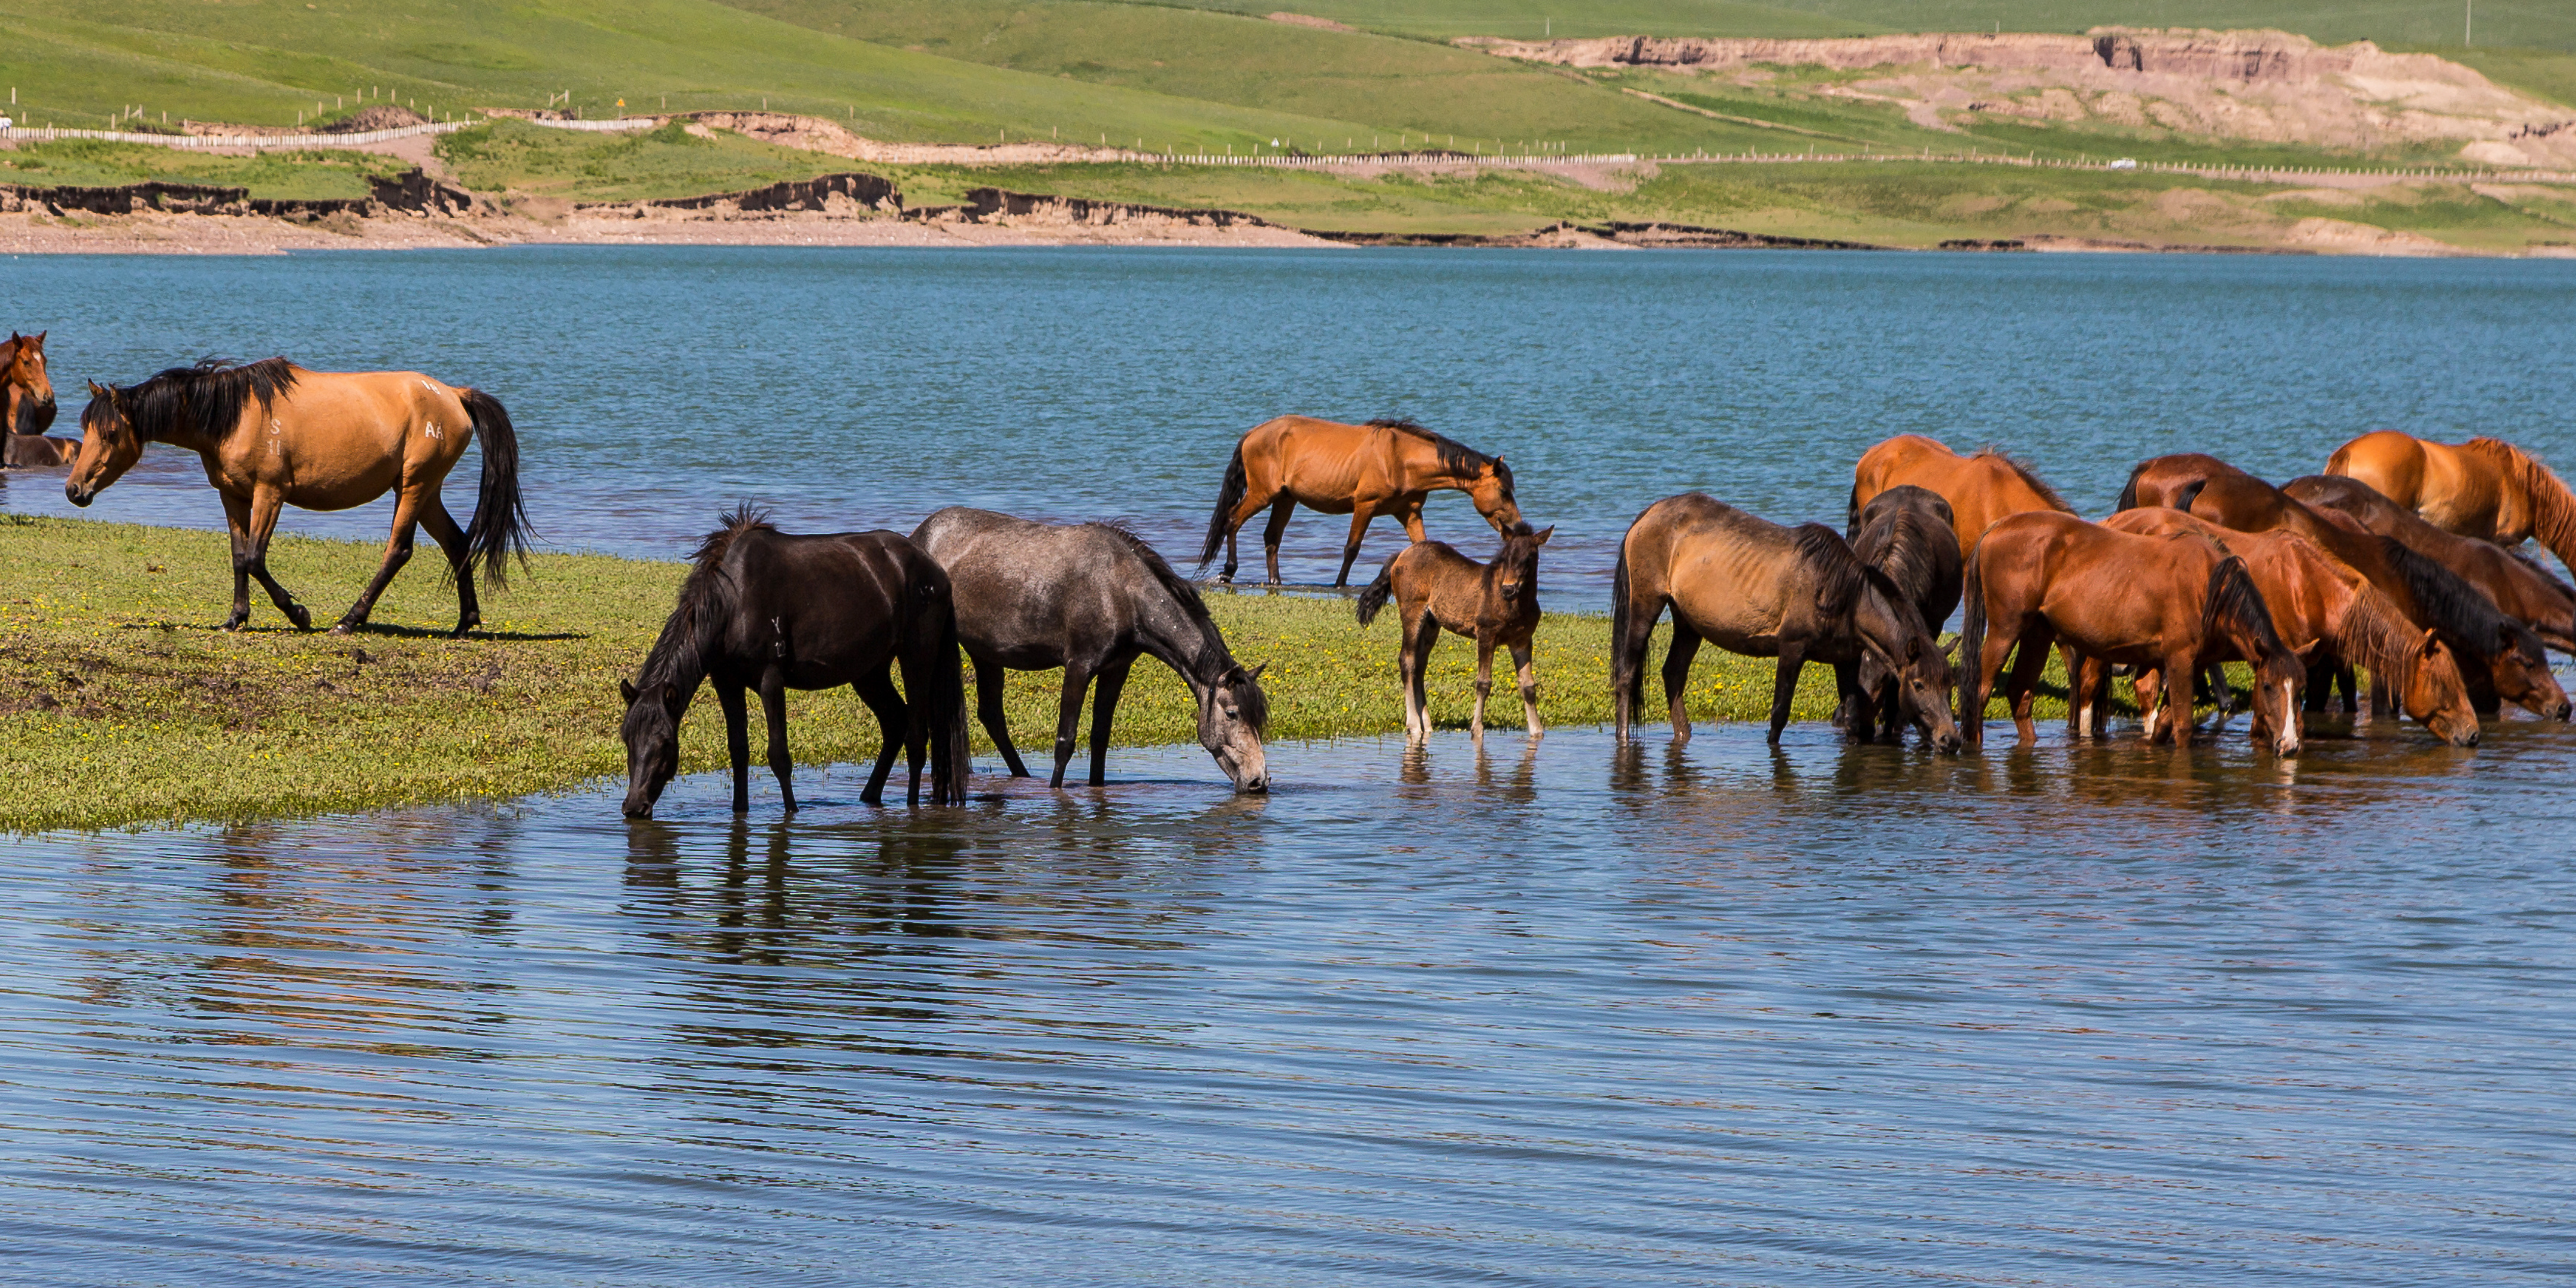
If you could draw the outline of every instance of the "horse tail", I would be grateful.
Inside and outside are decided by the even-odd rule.
[[[466,529],[467,556],[459,574],[470,579],[477,564],[482,567],[488,588],[506,588],[507,564],[514,554],[524,568],[531,531],[520,490],[518,442],[509,416],[500,401],[478,389],[458,390],[482,453],[483,464],[476,509]]]
[[[927,706],[926,722],[933,780],[932,803],[964,805],[967,798],[967,780],[971,759],[966,702],[962,674],[962,646],[953,597],[945,575],[933,565],[918,578],[913,591],[920,604],[911,629],[919,662],[917,671],[926,693],[907,695]]]
[[[2115,511],[2124,511],[2137,508],[2138,480],[2147,468],[2148,462],[2142,462],[2131,471],[2115,505]]]
[[[1248,491],[1248,475],[1243,453],[1243,442],[1239,439],[1230,459],[1212,515],[1198,562],[1201,568],[1216,558],[1229,532],[1229,519],[1235,507],[1241,503]]]
[[[1615,566],[1612,593],[1612,650],[1614,707],[1624,696],[1626,709],[1632,713],[1643,704],[1643,674],[1642,659],[1630,659],[1627,644],[1634,608],[1628,552],[1624,538],[1621,551]]]
[[[2189,513],[2200,494],[2205,490],[2210,480],[2204,478],[2195,480],[2187,484],[2173,496],[2170,503],[2171,508]]]
[[[1857,540],[1861,509],[1858,493],[1858,485],[1856,480],[1848,494],[1845,536],[1850,540]]]
[[[1985,600],[1982,589],[1982,546],[1970,555],[1964,574],[1962,586],[1964,617],[1958,648],[1956,720],[1964,733],[1971,728],[1982,728],[1983,712],[1969,710],[1983,675],[1982,656],[1988,626]]]
[[[1388,601],[1392,593],[1392,569],[1402,554],[1400,550],[1396,555],[1389,557],[1372,581],[1363,589],[1356,602],[1357,623],[1363,627],[1369,626]]]

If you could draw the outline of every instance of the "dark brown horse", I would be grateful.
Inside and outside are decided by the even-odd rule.
[[[2295,532],[2367,578],[2416,626],[2435,629],[2453,650],[2482,712],[2493,712],[2500,698],[2547,719],[2567,719],[2570,701],[2549,668],[2542,642],[2526,625],[2501,613],[2495,603],[2441,564],[2332,510],[2316,510],[2268,483],[2215,458],[2195,453],[2153,458],[2136,466],[2121,496],[2120,509],[2155,505],[2184,510],[2225,527],[2251,532],[2277,529]]]
[[[1614,573],[1612,626],[1614,722],[1622,739],[1643,694],[1643,667],[1654,626],[1668,605],[1676,621],[1663,675],[1674,740],[1688,740],[1691,728],[1684,699],[1690,665],[1704,639],[1735,653],[1778,658],[1768,740],[1776,744],[1788,720],[1800,673],[1808,660],[1833,665],[1840,699],[1857,694],[1859,665],[1870,656],[1894,674],[1900,709],[1942,750],[1957,750],[1959,738],[1947,706],[1951,667],[1914,605],[1885,575],[1861,562],[1841,536],[1818,524],[1788,529],[1695,493],[1660,500],[1643,512],[1627,532]]]
[[[1336,586],[1345,585],[1370,521],[1381,515],[1397,518],[1413,542],[1427,539],[1420,513],[1431,490],[1462,490],[1499,533],[1520,522],[1512,473],[1499,456],[1486,456],[1405,419],[1382,419],[1355,426],[1291,414],[1255,427],[1240,439],[1228,465],[1199,560],[1202,566],[1215,559],[1222,545],[1226,558],[1218,580],[1230,582],[1238,565],[1236,540],[1242,525],[1267,506],[1273,510],[1263,536],[1269,584],[1280,582],[1277,550],[1295,505],[1353,517]]]
[[[138,460],[146,442],[166,442],[200,454],[208,481],[221,494],[231,532],[235,595],[224,629],[238,629],[249,617],[248,585],[255,578],[296,627],[309,628],[312,617],[269,573],[264,557],[284,505],[338,511],[396,493],[392,531],[379,571],[333,630],[349,632],[364,624],[381,593],[412,554],[415,525],[426,526],[446,554],[459,596],[458,636],[481,623],[473,582],[478,563],[490,588],[504,586],[509,556],[524,558],[528,531],[519,489],[516,433],[500,401],[479,390],[447,385],[415,372],[318,373],[272,358],[241,366],[216,360],[164,371],[131,387],[91,386],[80,454],[64,487],[69,501],[84,508]],[[476,511],[461,529],[442,505],[440,484],[467,448],[469,437],[482,447],[482,476]]]
[[[2425,440],[2391,429],[2362,435],[2337,448],[2322,473],[2355,478],[2445,530],[2511,547],[2534,537],[2570,566],[2576,566],[2576,494],[2537,458],[2500,438],[2478,437],[2456,445]]]
[[[56,418],[57,404],[43,349],[46,331],[29,336],[12,332],[8,341],[0,344],[0,465],[12,467],[50,467],[69,463],[76,455],[80,444],[75,440],[51,438],[43,434]]]
[[[1134,661],[1151,655],[1177,672],[1196,699],[1198,739],[1241,794],[1269,790],[1263,735],[1268,709],[1257,666],[1247,669],[1236,661],[1197,590],[1144,541],[1116,525],[1097,523],[1050,525],[972,508],[952,507],[932,513],[911,539],[947,570],[955,590],[960,636],[976,670],[980,719],[1015,777],[1028,773],[1010,737],[1003,708],[1004,670],[1064,669],[1051,786],[1060,788],[1075,751],[1084,701],[1096,678],[1089,782],[1103,785],[1113,716]]]
[[[1904,434],[1882,441],[1866,451],[1855,465],[1846,529],[1857,531],[1864,512],[1877,496],[1895,486],[1921,486],[1940,496],[1952,510],[1951,520],[1963,564],[1987,526],[2008,515],[2033,511],[2073,512],[2072,508],[2027,466],[1991,446],[1965,456],[1924,435]]]
[[[2085,657],[2186,678],[2165,688],[2163,718],[2148,720],[2149,742],[2169,733],[2179,748],[2191,741],[2190,680],[2203,665],[2234,656],[2255,661],[2257,730],[2271,733],[2275,753],[2297,755],[2302,730],[2296,696],[2306,668],[2275,631],[2263,598],[2240,560],[2197,535],[2140,537],[2053,513],[2024,513],[1998,521],[1981,540],[1965,574],[1966,617],[1961,642],[1960,722],[1970,742],[1981,744],[1985,706],[2008,657],[2014,660],[2001,685],[2024,746],[2036,740],[2030,714],[2033,691],[2051,643],[2064,643]]]
[[[1425,680],[1429,658],[1443,630],[1472,638],[1477,647],[1476,699],[1470,728],[1474,737],[1483,738],[1496,647],[1507,648],[1513,661],[1528,732],[1535,736],[1546,731],[1537,705],[1538,691],[1532,661],[1532,639],[1541,616],[1537,580],[1538,550],[1552,537],[1553,528],[1532,532],[1523,523],[1504,533],[1502,547],[1490,563],[1479,564],[1443,542],[1416,542],[1389,559],[1357,600],[1358,624],[1368,627],[1391,598],[1398,604],[1400,624],[1399,675],[1403,690],[1408,744],[1426,741],[1431,732]]]
[[[647,818],[678,767],[678,727],[702,681],[712,684],[726,720],[735,813],[749,810],[746,691],[759,692],[768,736],[768,758],[788,813],[795,811],[785,692],[851,685],[879,721],[882,746],[861,800],[877,805],[900,741],[909,766],[908,804],[918,805],[925,744],[933,770],[933,804],[963,804],[969,760],[959,647],[948,579],[936,563],[896,532],[784,535],[746,505],[700,542],[673,611],[634,682],[620,681],[630,785],[622,810],[630,818]],[[899,665],[904,682],[899,695],[891,677]]]
[[[2372,532],[2394,539],[2448,568],[2496,603],[2505,614],[2527,624],[2549,647],[2576,653],[2576,591],[2526,557],[2487,540],[2459,535],[2430,523],[2356,478],[2315,474],[2290,481],[2282,489],[2287,495],[2316,509],[2339,511]]]
[[[2433,630],[2414,628],[2366,578],[2301,537],[2282,530],[2248,533],[2222,527],[2183,511],[2157,507],[2119,511],[2101,526],[2145,537],[2184,534],[2201,537],[2244,561],[2282,640],[2301,659],[2313,687],[2330,668],[2365,667],[2373,678],[2374,709],[2403,711],[2455,746],[2475,746],[2480,737],[2479,720],[2455,660]],[[2108,688],[2107,664],[2088,657],[2072,691],[2097,709]],[[2139,709],[2153,712],[2162,671],[2140,671],[2136,681]]]
[[[1917,609],[1928,630],[1937,636],[1960,600],[1963,560],[1957,546],[1952,508],[1938,494],[1916,485],[1900,485],[1882,491],[1863,507],[1849,540],[1854,553],[1866,564],[1884,574]],[[1864,657],[1858,677],[1859,692],[1843,706],[1837,720],[1860,740],[1869,740],[1880,723],[1892,731],[1898,727],[1896,677],[1871,658]]]

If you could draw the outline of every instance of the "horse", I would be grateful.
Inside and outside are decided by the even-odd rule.
[[[2151,458],[2135,467],[2120,497],[2121,510],[2152,505],[2184,510],[2225,527],[2248,532],[2279,528],[2299,534],[2370,580],[2415,626],[2435,628],[2454,652],[2482,713],[2492,713],[2507,700],[2545,719],[2568,719],[2569,699],[2551,671],[2539,637],[2442,564],[2333,510],[2319,510],[2216,458],[2197,453]]]
[[[1778,744],[1805,661],[1819,661],[1835,667],[1838,695],[1846,701],[1858,691],[1859,664],[1872,656],[1895,676],[1899,706],[1938,748],[1955,752],[1960,740],[1946,703],[1951,679],[1948,661],[1914,605],[1885,574],[1864,564],[1840,535],[1821,525],[1779,526],[1695,492],[1658,501],[1644,511],[1626,533],[1614,571],[1612,633],[1614,725],[1621,740],[1643,695],[1643,664],[1653,629],[1667,605],[1674,610],[1675,628],[1662,675],[1676,744],[1692,736],[1684,698],[1690,664],[1704,639],[1738,654],[1778,657],[1768,742]]]
[[[2282,641],[2304,662],[2312,687],[2327,667],[2365,666],[2373,677],[2374,709],[2399,709],[2454,746],[2476,746],[2480,736],[2479,722],[2459,667],[2436,631],[2409,626],[2396,606],[2358,573],[2303,538],[2285,531],[2247,533],[2224,528],[2180,510],[2142,508],[2119,512],[2103,522],[2105,529],[2142,536],[2191,535],[2206,538],[2225,552],[2243,559]],[[2081,680],[2070,687],[2079,699],[2098,706],[2108,687],[2108,667],[2097,658],[2086,659]],[[2154,711],[2161,668],[2140,672],[2136,680],[2140,710]]]
[[[1936,635],[1960,601],[1962,559],[1957,549],[1952,507],[1935,492],[1910,484],[1885,489],[1863,507],[1847,537],[1856,557],[1883,573],[1917,609],[1928,630]],[[1841,709],[1836,720],[1865,742],[1873,736],[1875,724],[1897,727],[1895,677],[1871,658],[1864,657],[1858,677],[1859,690]]]
[[[1416,542],[1389,558],[1356,601],[1358,624],[1367,628],[1391,598],[1398,604],[1400,625],[1399,676],[1403,686],[1407,744],[1424,743],[1431,733],[1425,678],[1430,655],[1444,629],[1474,639],[1477,649],[1476,700],[1470,728],[1475,739],[1483,737],[1496,646],[1507,647],[1513,662],[1528,733],[1535,737],[1544,733],[1532,660],[1532,639],[1541,615],[1537,592],[1538,550],[1552,537],[1553,527],[1532,533],[1524,523],[1506,532],[1500,549],[1490,563],[1480,564],[1443,542]]]
[[[1269,584],[1279,584],[1278,551],[1286,526],[1297,503],[1327,514],[1351,514],[1352,521],[1335,587],[1345,586],[1369,524],[1380,515],[1398,518],[1412,542],[1427,539],[1420,513],[1431,490],[1465,491],[1480,514],[1500,533],[1520,523],[1512,472],[1499,455],[1487,456],[1405,419],[1380,419],[1356,426],[1289,414],[1269,421],[1242,435],[1229,462],[1199,558],[1202,569],[1224,548],[1225,562],[1217,580],[1230,583],[1238,564],[1237,537],[1241,526],[1266,506],[1273,509],[1263,535]]]
[[[1856,461],[1846,531],[1858,531],[1864,511],[1884,490],[1903,485],[1923,486],[1948,503],[1963,565],[1981,535],[1994,522],[2011,514],[2033,511],[2073,512],[2073,507],[2023,463],[1990,446],[1964,456],[1926,435],[1902,434],[1874,445]]]
[[[954,506],[933,513],[912,533],[912,541],[945,569],[955,590],[960,637],[976,673],[979,716],[1015,778],[1029,776],[1003,719],[1004,670],[1064,669],[1050,788],[1061,788],[1075,748],[1086,691],[1097,680],[1088,782],[1102,786],[1114,712],[1136,657],[1150,655],[1178,673],[1195,699],[1198,739],[1241,794],[1263,794],[1269,786],[1263,742],[1269,703],[1258,681],[1264,667],[1245,668],[1235,660],[1197,590],[1145,542],[1119,526],[1101,523],[1049,525],[982,510]]]
[[[2235,655],[2255,661],[2256,729],[2272,731],[2275,754],[2291,757],[2299,752],[2301,728],[2295,697],[2306,670],[2274,630],[2271,615],[2242,561],[2196,535],[2145,537],[2119,532],[2067,515],[2037,512],[2008,516],[1989,529],[1967,566],[1963,589],[1966,611],[1961,641],[1960,722],[1969,741],[1981,745],[1986,701],[2007,657],[2020,650],[2002,684],[2023,746],[2036,741],[2030,714],[2032,691],[2051,643],[2065,644],[2086,657],[2190,678],[2204,662]],[[2189,679],[2165,688],[2163,721],[2148,719],[2149,742],[2170,733],[2178,749],[2190,742]]]
[[[80,447],[76,441],[46,437],[43,432],[53,424],[57,411],[56,399],[43,350],[47,331],[28,336],[13,331],[8,341],[0,344],[0,445],[0,467],[53,467],[71,462]]]
[[[396,493],[390,538],[379,571],[332,631],[347,634],[364,624],[383,590],[412,554],[415,525],[425,525],[446,554],[459,597],[458,637],[481,623],[473,581],[478,563],[491,590],[503,588],[510,555],[525,563],[529,531],[519,488],[519,442],[503,404],[479,389],[451,386],[415,372],[321,373],[276,357],[246,364],[211,359],[124,387],[89,385],[91,401],[82,415],[83,439],[64,491],[73,505],[86,507],[139,459],[145,442],[164,442],[200,453],[208,481],[222,496],[230,530],[236,594],[223,630],[238,630],[249,617],[248,584],[255,578],[298,630],[311,628],[311,616],[270,573],[264,559],[283,505],[337,511]],[[466,449],[469,432],[482,449],[482,474],[475,513],[461,530],[442,504],[441,483]]]
[[[763,704],[769,759],[788,814],[796,811],[784,692],[850,685],[881,725],[881,747],[861,801],[879,805],[900,737],[909,770],[908,805],[918,807],[925,743],[933,771],[932,804],[964,804],[969,761],[958,634],[950,581],[936,562],[901,535],[888,531],[809,535],[781,534],[763,513],[745,504],[727,515],[698,545],[672,611],[634,681],[619,680],[630,783],[622,810],[628,818],[647,818],[677,769],[679,724],[702,681],[711,682],[727,723],[735,814],[749,811],[746,690],[757,689]],[[899,695],[891,678],[898,665],[904,682]]]
[[[2363,434],[2333,451],[2322,473],[2354,478],[2447,531],[2512,547],[2533,536],[2570,566],[2576,566],[2576,496],[2547,466],[2521,448],[2494,437],[2475,437],[2461,444],[2442,444],[2389,429]]]
[[[2315,509],[2339,511],[2370,531],[2394,539],[2445,566],[2497,604],[2505,614],[2528,625],[2546,646],[2565,652],[2576,652],[2576,590],[2518,552],[2478,538],[2459,535],[2429,522],[2354,477],[2311,474],[2281,485],[2285,494]]]

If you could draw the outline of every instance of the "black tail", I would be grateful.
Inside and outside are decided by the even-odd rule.
[[[908,690],[917,684],[921,692],[907,692],[912,711],[923,721],[932,771],[932,804],[965,804],[971,756],[968,739],[968,711],[962,680],[962,649],[951,591],[945,575],[934,566],[925,570],[913,589],[917,607],[907,627],[906,654],[912,659],[905,668]]]
[[[524,568],[531,533],[519,486],[519,450],[514,428],[501,402],[478,389],[458,391],[482,451],[483,465],[476,510],[466,529],[467,558],[461,574],[469,578],[480,563],[488,589],[506,588],[508,562],[514,555]]]
[[[1981,549],[1971,555],[1963,577],[1964,622],[1958,646],[1959,664],[1957,672],[1958,696],[1956,718],[1963,739],[1971,744],[1982,744],[1983,704],[1976,692],[1983,676],[1982,655],[1987,627],[1985,599],[1982,592]]]
[[[1623,539],[1621,553],[1615,565],[1612,592],[1612,679],[1614,711],[1618,715],[1617,725],[1621,733],[1642,703],[1642,658],[1631,658],[1628,643],[1633,606],[1628,556]]]
[[[2115,506],[2115,510],[2124,511],[2137,507],[2137,481],[2146,468],[2146,462],[2142,462],[2131,471]]]
[[[1364,627],[1369,626],[1388,601],[1392,592],[1391,574],[1395,562],[1402,552],[1384,562],[1374,579],[1363,589],[1356,602],[1357,622]]]
[[[1860,521],[1861,505],[1858,499],[1858,489],[1856,481],[1850,490],[1847,506],[1846,528],[1844,534],[1847,540],[1856,540]]]
[[[1234,508],[1242,502],[1248,490],[1248,479],[1240,439],[1230,459],[1212,515],[1198,562],[1201,568],[1216,558],[1230,532],[1229,519]]]

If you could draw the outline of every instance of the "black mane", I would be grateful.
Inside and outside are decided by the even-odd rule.
[[[1513,490],[1514,482],[1510,467],[1499,458],[1486,455],[1425,427],[1409,418],[1396,417],[1374,419],[1366,422],[1366,427],[1393,430],[1431,443],[1442,467],[1456,474],[1471,476],[1489,466],[1493,467],[1507,492]]]
[[[2504,615],[2494,602],[2447,567],[2391,537],[2377,535],[2385,559],[2404,584],[2418,609],[2440,630],[2473,657],[2486,657],[2508,650],[2529,659],[2545,657],[2537,637],[2525,625]]]
[[[193,366],[167,369],[135,385],[112,388],[113,401],[131,427],[145,440],[164,440],[174,432],[219,444],[239,427],[245,406],[255,398],[265,413],[277,395],[294,387],[297,378],[293,364],[282,356],[244,364],[221,358],[205,358]],[[100,412],[101,404],[95,400],[82,415],[85,431]]]
[[[705,675],[706,659],[719,642],[718,636],[733,615],[734,581],[720,564],[739,536],[756,531],[776,531],[767,512],[746,502],[720,517],[721,527],[705,535],[691,554],[692,569],[678,593],[675,606],[640,671],[639,688],[663,681],[692,692]]]
[[[1816,606],[1827,617],[1841,617],[1874,575],[1884,584],[1887,578],[1871,569],[1856,556],[1844,538],[1825,525],[1808,523],[1793,529],[1793,544],[1817,581]],[[1885,593],[1895,594],[1892,582],[1884,586]]]
[[[1195,678],[1212,685],[1221,681],[1228,672],[1239,670],[1195,583],[1180,575],[1157,551],[1123,524],[1114,521],[1097,521],[1086,525],[1105,531],[1122,541],[1200,629],[1205,646],[1202,656],[1216,660],[1212,674]],[[1269,713],[1266,695],[1257,680],[1247,676],[1244,682],[1232,686],[1241,718],[1257,733],[1265,732]]]

